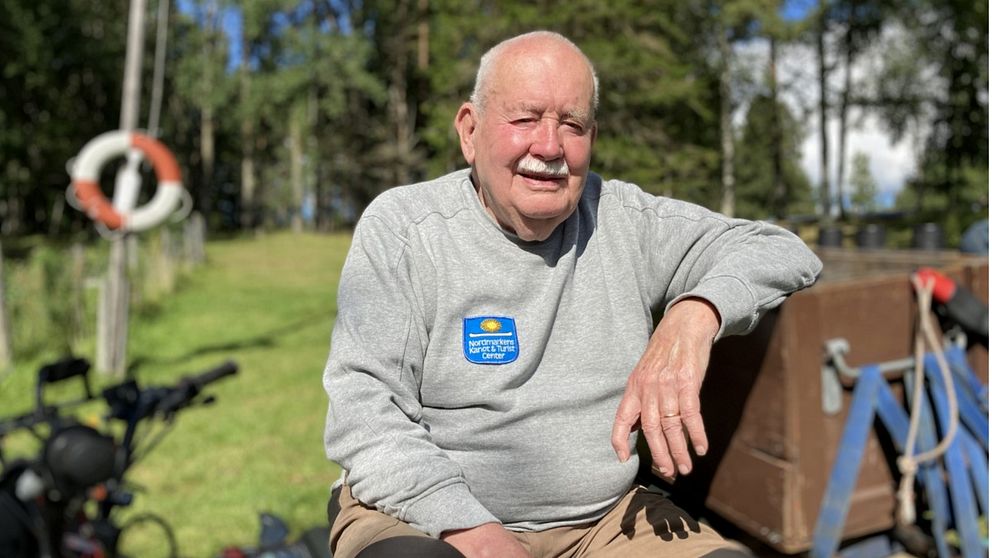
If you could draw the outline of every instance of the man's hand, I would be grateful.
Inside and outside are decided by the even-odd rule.
[[[612,444],[621,461],[626,461],[630,456],[629,435],[639,422],[649,447],[654,467],[663,477],[675,477],[676,469],[683,475],[691,472],[692,464],[685,433],[694,446],[696,455],[703,455],[709,449],[700,409],[699,392],[709,360],[712,343],[720,327],[720,317],[715,308],[707,301],[690,297],[672,306],[665,315],[654,332],[644,353],[628,379],[625,391],[618,408],[612,434]]]
[[[442,533],[440,538],[453,546],[467,558],[503,558],[530,558],[529,554],[510,532],[497,523],[488,523],[472,528]]]

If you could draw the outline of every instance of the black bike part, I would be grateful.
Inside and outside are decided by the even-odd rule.
[[[86,489],[109,479],[114,475],[117,451],[114,439],[84,425],[74,424],[62,428],[54,432],[46,442],[43,451],[43,462],[50,473],[56,489],[64,495],[69,497],[83,493]]]
[[[260,515],[260,526],[261,530],[259,538],[259,544],[263,547],[269,547],[284,544],[289,535],[289,528],[283,520],[274,514],[263,512]]]
[[[238,370],[238,365],[232,361],[227,361],[210,370],[195,376],[183,378],[182,382],[188,382],[196,384],[201,388],[209,384],[231,375],[237,374]]]
[[[90,364],[86,359],[70,357],[44,365],[38,371],[35,395],[37,412],[42,413],[46,410],[43,394],[45,385],[64,381],[74,377],[81,377],[83,382],[85,398],[70,404],[77,404],[93,399],[89,381],[88,373],[90,369]],[[63,402],[62,406],[67,405]]]
[[[142,393],[137,384],[134,380],[129,380],[120,384],[106,388],[102,392],[102,396],[106,402],[109,408],[108,417],[123,420],[136,420],[141,417],[134,416],[139,405]]]
[[[164,537],[165,543],[164,547],[161,546],[161,540],[156,541],[159,543],[156,550],[167,550],[167,558],[178,558],[178,544],[174,532],[166,520],[156,514],[148,513],[132,516],[121,528],[117,530],[117,537],[114,542],[114,548],[118,548],[121,539],[127,539],[127,532],[132,532],[138,526],[145,524],[155,525],[161,532]]]
[[[30,517],[27,511],[19,501],[11,494],[4,492],[0,492],[0,556],[14,558],[36,558],[39,554],[39,548],[38,541],[31,528]]]
[[[0,479],[0,556],[15,558],[34,558],[40,554],[38,536],[33,525],[33,521],[25,503],[20,501],[15,495],[17,480],[29,467],[26,461],[18,461],[5,468]]]
[[[87,360],[82,358],[67,358],[62,360],[47,364],[40,368],[38,374],[38,381],[41,383],[56,383],[70,378],[87,374],[91,366]]]
[[[199,375],[183,377],[171,391],[161,399],[156,407],[158,411],[167,416],[172,414],[191,403],[200,393],[205,386],[228,376],[236,374],[238,370],[237,364],[232,361],[228,361],[217,367]]]
[[[51,416],[35,411],[34,411],[0,421],[0,438],[9,433],[22,429],[31,429],[35,426],[47,420]]]
[[[327,527],[319,526],[310,528],[301,535],[300,540],[309,553],[312,558],[332,558],[329,547],[330,530]]]

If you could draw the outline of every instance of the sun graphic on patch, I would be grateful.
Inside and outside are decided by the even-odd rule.
[[[484,331],[490,333],[499,332],[502,328],[501,322],[495,319],[485,319],[480,323],[479,327]]]

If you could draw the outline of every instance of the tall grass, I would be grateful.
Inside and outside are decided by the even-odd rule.
[[[217,396],[215,405],[181,413],[172,431],[155,450],[133,468],[130,477],[139,489],[129,515],[152,512],[165,517],[175,531],[183,556],[213,556],[225,545],[250,545],[257,539],[259,511],[270,511],[283,517],[296,532],[323,522],[329,484],[338,476],[338,469],[324,458],[321,437],[327,403],[320,382],[336,307],[335,300],[339,273],[350,240],[349,236],[284,235],[210,242],[207,247],[207,264],[185,275],[178,289],[143,312],[132,312],[127,362],[141,385],[173,383],[183,374],[194,373],[231,358],[242,367],[239,375],[221,382],[209,391]],[[23,363],[0,386],[0,416],[30,408],[33,363]],[[128,541],[132,555],[153,557],[163,544],[154,529],[143,529]],[[92,405],[83,412],[97,414],[100,407]]]

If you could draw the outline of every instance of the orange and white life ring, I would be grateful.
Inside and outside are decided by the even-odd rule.
[[[165,145],[150,136],[134,132],[110,131],[95,137],[85,145],[75,160],[71,174],[73,190],[84,211],[93,219],[103,224],[110,230],[141,231],[158,225],[174,211],[181,200],[183,191],[179,166],[175,158]],[[114,207],[102,193],[99,186],[100,170],[108,160],[123,155],[132,148],[140,151],[153,166],[158,184],[156,192],[147,204],[129,211]]]

